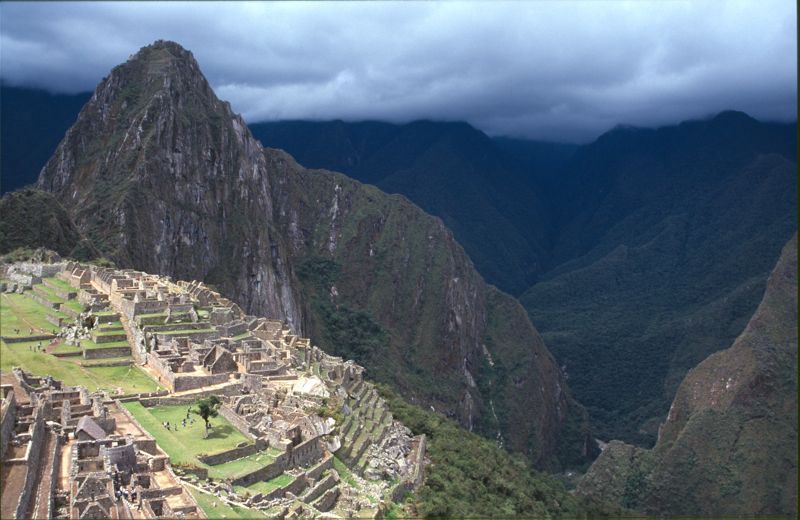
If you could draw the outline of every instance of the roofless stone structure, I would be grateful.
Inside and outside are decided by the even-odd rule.
[[[61,336],[79,340],[89,336],[94,347],[83,356],[95,359],[119,355],[119,341],[126,339],[136,364],[160,384],[161,390],[153,394],[121,395],[89,392],[15,369],[3,384],[1,457],[15,475],[4,473],[3,492],[10,490],[8,478],[19,477],[22,489],[12,517],[85,518],[204,518],[204,512],[192,493],[209,493],[233,505],[256,509],[277,517],[309,516],[380,516],[386,505],[422,483],[425,436],[415,436],[394,418],[372,384],[365,380],[363,366],[324,353],[307,338],[297,337],[283,322],[245,314],[240,307],[198,281],[185,282],[131,270],[116,270],[68,262],[42,270],[19,266],[14,272],[38,272],[43,281],[54,275],[73,288],[67,296],[80,302],[83,309],[72,323],[59,323]],[[199,398],[210,395],[221,397],[220,414],[246,441],[223,451],[197,455],[196,464],[177,463],[158,444],[152,425],[141,423],[133,409],[154,411],[180,406],[187,410],[180,422],[184,428],[197,417],[189,413]],[[210,478],[218,469],[243,462],[244,470],[225,478]],[[159,426],[170,432],[182,427],[165,421]],[[35,292],[21,284],[22,291]]]

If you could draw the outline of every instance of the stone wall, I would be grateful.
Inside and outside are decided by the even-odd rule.
[[[2,460],[5,452],[14,430],[14,426],[16,418],[16,411],[17,407],[15,394],[12,390],[3,401],[2,406],[0,409],[0,460]]]
[[[130,354],[131,350],[129,346],[111,347],[101,348],[83,349],[83,355],[84,359],[102,359],[116,357],[126,356]]]
[[[424,479],[424,458],[426,450],[426,435],[420,435],[415,449],[413,453],[408,456],[411,460],[412,468],[411,474],[399,482],[391,492],[391,497],[394,502],[400,502],[407,493],[417,489]]]
[[[256,482],[272,479],[285,472],[288,468],[288,457],[286,453],[282,453],[270,464],[252,472],[239,477],[233,480],[231,484],[235,485],[248,486]]]
[[[46,510],[48,519],[54,517],[54,509],[55,505],[54,496],[56,488],[56,485],[59,479],[61,461],[60,450],[63,443],[63,438],[59,435],[57,435],[53,444],[53,449],[51,455],[53,463],[50,469],[50,475],[48,495],[49,501]]]
[[[222,464],[254,454],[266,448],[267,446],[266,442],[259,439],[256,443],[247,445],[243,447],[236,447],[225,451],[207,455],[202,455],[197,457],[199,461],[209,465],[217,465]]]
[[[222,404],[219,409],[219,413],[246,437],[252,440],[256,440],[258,432],[252,428],[245,418],[236,413],[225,404]]]
[[[16,510],[15,518],[25,518],[27,508],[31,493],[34,492],[33,485],[39,472],[41,469],[40,465],[42,457],[41,451],[44,439],[44,436],[48,434],[44,426],[44,419],[40,407],[34,411],[34,419],[31,437],[27,453],[27,470],[23,487]]]
[[[15,337],[10,337],[2,336],[1,338],[4,342],[9,343],[16,343],[32,341],[47,341],[56,337],[51,334],[47,335],[35,335]]]
[[[216,374],[218,375],[198,376],[175,376],[173,379],[173,391],[176,392],[201,388],[205,386],[210,386],[226,382],[230,379],[228,374]]]

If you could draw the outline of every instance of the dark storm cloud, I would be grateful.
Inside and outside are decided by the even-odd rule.
[[[285,119],[377,119],[401,122],[420,118],[466,120],[487,132],[554,140],[586,140],[619,123],[653,126],[711,114],[724,109],[739,109],[763,119],[793,120],[796,113],[796,22],[794,1],[708,1],[692,2],[668,1],[646,2],[370,3],[247,3],[218,5],[211,3],[0,3],[2,79],[11,84],[43,87],[53,91],[72,92],[92,89],[108,71],[142,46],[160,38],[174,40],[192,50],[217,93],[250,121]]]

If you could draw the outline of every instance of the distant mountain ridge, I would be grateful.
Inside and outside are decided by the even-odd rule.
[[[768,275],[783,246],[797,229],[797,177],[796,124],[761,123],[742,113],[725,112],[713,118],[653,130],[620,128],[579,149],[562,172],[564,196],[557,205],[557,237],[552,253],[556,267],[519,298],[566,372],[576,393],[590,411],[600,437],[647,445],[655,441],[656,431],[684,374],[704,358],[734,341],[760,302]]]

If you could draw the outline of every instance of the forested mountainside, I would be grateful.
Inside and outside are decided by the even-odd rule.
[[[634,510],[652,514],[705,516],[748,515],[759,517],[797,514],[797,244],[796,235],[785,247],[769,279],[762,301],[745,328],[730,348],[713,354],[689,372],[680,385],[654,449],[646,450],[616,441],[609,444],[581,481],[577,492],[611,513]]]
[[[502,441],[509,450],[523,452],[540,468],[579,464],[591,457],[594,447],[587,429],[585,412],[572,398],[560,371],[518,302],[486,284],[442,221],[426,214],[403,197],[387,194],[337,173],[301,168],[286,152],[262,148],[228,104],[217,99],[190,53],[172,42],[158,42],[143,49],[103,80],[41,173],[37,187],[53,194],[82,233],[117,264],[181,278],[205,279],[249,311],[284,319],[298,332],[310,336],[331,353],[351,356],[368,368],[371,377],[389,383],[414,402],[424,404],[458,420],[464,427]]]
[[[653,130],[619,128],[578,151],[563,173],[565,194],[559,206],[558,239],[553,250],[556,266],[520,298],[565,371],[578,399],[588,407],[600,439],[618,439],[650,446],[685,373],[713,352],[733,343],[760,302],[766,279],[783,246],[797,229],[797,178],[795,125],[761,123],[741,113],[723,113],[712,119]]]
[[[264,145],[287,150],[304,166],[340,171],[362,182],[375,185],[385,192],[403,194],[427,212],[441,218],[465,249],[484,279],[516,296],[532,285],[548,266],[553,233],[552,208],[549,199],[540,191],[538,179],[530,175],[531,168],[543,177],[550,175],[569,157],[575,147],[550,143],[520,143],[513,140],[500,140],[501,146],[482,132],[463,122],[418,121],[401,125],[379,122],[324,122],[287,121],[250,124],[251,131]]]

